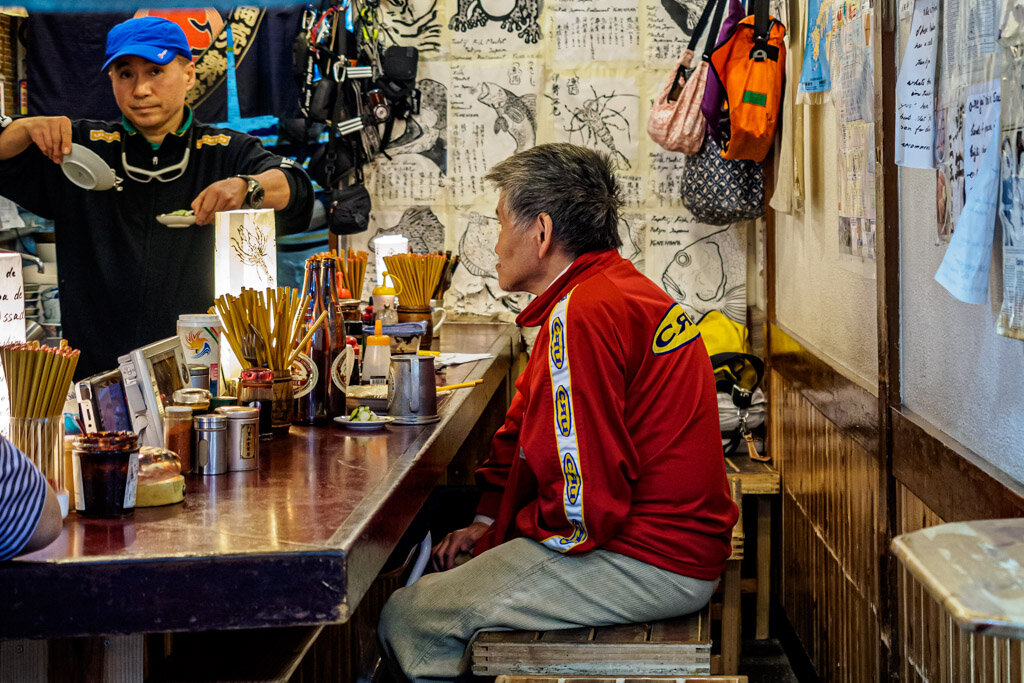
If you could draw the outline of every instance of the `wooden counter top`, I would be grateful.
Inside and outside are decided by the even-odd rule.
[[[445,369],[444,384],[482,378],[483,384],[453,392],[440,406],[441,422],[424,426],[389,426],[379,432],[357,432],[338,427],[292,427],[288,437],[262,443],[259,470],[206,477],[187,474],[184,504],[135,510],[133,515],[115,520],[91,519],[71,513],[58,540],[43,550],[0,565],[0,639],[296,625],[346,620],[496,391],[506,391],[518,335],[513,325],[478,323],[446,323],[440,342],[441,351],[490,352],[495,358]]]

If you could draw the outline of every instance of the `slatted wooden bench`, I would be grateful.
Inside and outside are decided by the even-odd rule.
[[[682,677],[715,673],[735,674],[738,668],[740,637],[740,565],[743,555],[743,526],[741,518],[733,528],[732,551],[722,578],[722,589],[720,655],[712,657],[710,628],[711,606],[689,615],[648,623],[572,629],[557,631],[496,631],[480,633],[471,644],[473,674],[485,676],[521,675],[540,676],[602,676],[620,677],[669,676]],[[738,478],[730,478],[730,491],[741,511],[742,484]]]
[[[474,674],[485,676],[509,674],[553,675],[648,676],[692,674],[709,674],[711,657],[710,608],[706,607],[699,612],[673,619],[643,624],[634,624],[549,631],[500,631],[479,633],[472,646]]]

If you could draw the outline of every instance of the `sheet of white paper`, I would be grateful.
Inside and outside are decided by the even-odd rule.
[[[25,224],[18,211],[17,206],[14,202],[3,197],[0,197],[0,228],[7,229],[25,227]]]
[[[439,368],[444,367],[481,360],[493,357],[493,354],[483,353],[472,354],[468,353],[440,353],[435,360],[435,366]]]
[[[16,253],[0,254],[0,269],[3,273],[0,283],[0,345],[6,345],[25,341],[25,321],[24,292],[21,261],[20,255]],[[10,416],[10,407],[6,378],[0,365],[0,416]]]
[[[976,84],[967,89],[966,94],[964,132],[964,160],[965,192],[970,196],[974,184],[980,170],[979,163],[983,159],[990,144],[996,144],[1000,122],[1000,79],[995,79],[989,82]]]
[[[998,181],[997,139],[995,135],[984,156],[972,191],[968,195],[942,262],[935,276],[935,280],[957,299],[966,303],[983,304],[988,302],[987,293],[996,208]]]
[[[938,0],[919,0],[915,5],[910,35],[897,80],[897,96],[899,103],[897,119],[899,141],[897,163],[903,166],[922,169],[934,167],[934,84],[936,53],[938,38]]]

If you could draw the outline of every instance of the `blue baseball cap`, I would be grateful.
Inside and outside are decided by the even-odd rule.
[[[128,20],[113,27],[107,35],[106,60],[101,70],[106,71],[112,62],[125,55],[135,55],[160,65],[165,65],[180,55],[192,60],[192,51],[185,34],[181,27],[169,20],[159,17],[147,16]]]

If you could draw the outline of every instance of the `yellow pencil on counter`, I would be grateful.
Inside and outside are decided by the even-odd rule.
[[[450,385],[440,386],[437,389],[438,392],[470,387],[477,385],[483,382],[483,378],[474,380]]]
[[[428,350],[418,350],[418,355],[425,356],[432,356],[437,357],[440,355],[440,351]]]

